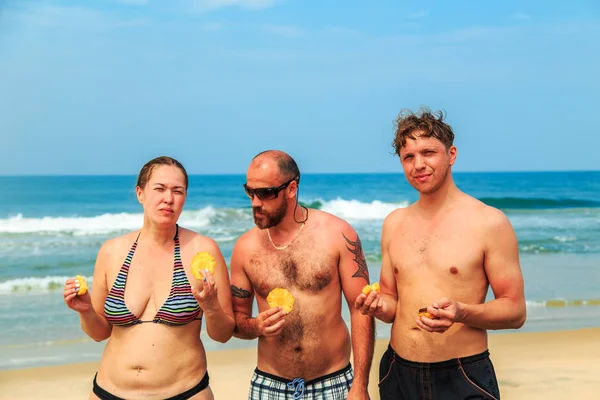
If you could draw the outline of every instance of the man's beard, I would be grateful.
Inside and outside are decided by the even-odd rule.
[[[263,211],[257,207],[253,207],[254,222],[259,229],[267,229],[273,227],[277,225],[282,221],[285,216],[287,212],[288,206],[287,201],[284,200],[280,206],[271,213],[267,213]],[[257,217],[257,211],[262,211],[261,215],[264,219],[260,220]]]

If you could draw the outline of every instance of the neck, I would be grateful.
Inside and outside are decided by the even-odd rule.
[[[286,244],[276,244],[271,236],[269,228],[266,229],[267,235],[271,244],[275,249],[280,250],[284,250],[288,248],[296,239],[300,234],[305,224],[306,223],[302,222],[296,232],[292,237]]]
[[[446,207],[445,206],[452,202],[453,200],[459,192],[459,190],[454,183],[451,175],[449,174],[442,186],[434,192],[429,194],[421,194],[418,201],[418,207],[427,214],[435,214]]]
[[[177,229],[175,225],[160,225],[154,224],[147,220],[145,220],[144,224],[141,230],[141,237],[144,237],[145,240],[158,245],[167,245],[171,246],[176,233]]]
[[[289,207],[293,210],[288,213],[280,223],[273,227],[269,228],[271,234],[280,235],[295,234],[299,228],[307,218],[308,214],[308,210],[305,209],[300,206],[296,207]],[[293,208],[296,208],[295,215]]]

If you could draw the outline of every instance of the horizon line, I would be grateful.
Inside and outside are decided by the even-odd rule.
[[[46,177],[125,177],[138,176],[137,172],[133,174],[119,173],[112,174],[92,173],[86,174],[0,174],[0,178],[23,178]],[[453,171],[453,174],[478,174],[485,173],[493,174],[530,173],[555,173],[600,172],[600,169],[592,170],[582,170],[575,169],[571,170],[509,170],[503,171],[499,170],[495,171]],[[360,172],[309,172],[301,173],[302,176],[313,175],[401,175],[405,174],[401,171]],[[192,173],[188,172],[188,176],[240,176],[246,175],[244,173]]]

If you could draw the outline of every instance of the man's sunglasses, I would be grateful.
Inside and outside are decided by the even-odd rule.
[[[248,187],[247,184],[243,184],[245,192],[250,199],[254,199],[254,196],[258,197],[261,201],[274,199],[278,197],[278,193],[282,190],[286,188],[292,182],[297,180],[297,177],[290,180],[277,187],[252,188]]]

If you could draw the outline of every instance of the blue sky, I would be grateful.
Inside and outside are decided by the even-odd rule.
[[[600,118],[598,114],[600,83],[600,4],[596,1],[515,1],[489,2],[459,1],[167,0],[25,1],[0,0],[0,175],[31,174],[136,174],[144,161],[161,154],[171,155],[183,162],[191,174],[244,173],[250,159],[259,151],[274,148],[287,151],[297,160],[303,172],[400,172],[399,160],[390,154],[394,119],[402,108],[417,109],[421,104],[446,111],[454,129],[459,153],[455,171],[576,170],[600,169]]]

